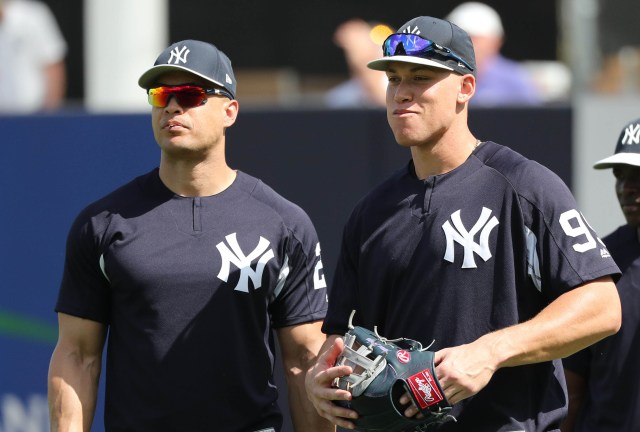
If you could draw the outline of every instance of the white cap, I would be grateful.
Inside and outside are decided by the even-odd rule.
[[[471,36],[503,36],[504,32],[501,20],[499,14],[492,8],[484,3],[476,2],[467,2],[459,5],[450,12],[446,19],[460,27],[464,30]]]

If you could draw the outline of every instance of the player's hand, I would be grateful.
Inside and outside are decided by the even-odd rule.
[[[434,363],[438,380],[449,403],[453,405],[476,394],[486,386],[497,368],[489,350],[477,342],[455,347],[443,349],[435,353]],[[405,393],[400,399],[401,405],[410,404],[404,413],[407,417],[416,416],[420,418],[419,410],[415,405],[409,395]]]
[[[313,404],[319,415],[327,419],[338,426],[349,429],[353,429],[355,425],[347,419],[357,419],[357,413],[352,410],[338,406],[331,401],[336,400],[350,400],[352,396],[350,392],[332,387],[332,383],[335,378],[351,374],[353,370],[348,366],[334,366],[336,360],[344,349],[344,343],[343,339],[338,337],[333,342],[325,351],[321,353],[315,365],[307,372],[305,383],[308,397]]]
[[[486,386],[497,369],[494,357],[489,349],[477,341],[473,343],[443,349],[435,353],[434,361],[437,376],[447,399],[452,405],[476,394]]]

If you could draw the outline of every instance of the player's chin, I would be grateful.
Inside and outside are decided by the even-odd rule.
[[[626,221],[628,225],[633,226],[637,228],[640,228],[640,211],[624,211],[624,214]]]
[[[415,146],[420,144],[421,140],[416,137],[408,131],[401,130],[395,131],[394,129],[394,136],[396,141],[400,146],[409,148],[410,147]]]
[[[425,142],[420,140],[405,140],[401,141],[398,141],[398,143],[401,147],[409,149],[418,147],[423,148],[425,147]]]
[[[206,152],[206,150],[200,146],[178,140],[170,140],[161,144],[160,147],[165,155],[181,159],[201,159]]]

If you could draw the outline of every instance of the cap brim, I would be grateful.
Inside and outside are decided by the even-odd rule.
[[[618,153],[614,155],[601,160],[595,163],[593,166],[594,169],[601,169],[612,168],[613,166],[622,164],[636,166],[640,167],[640,153]]]
[[[412,56],[397,55],[395,56],[384,57],[370,62],[366,65],[371,69],[383,71],[387,70],[389,63],[398,62],[405,63],[409,63],[421,65],[452,71],[454,71],[454,69],[444,64],[429,59]]]
[[[199,77],[222,88],[227,88],[224,84],[210,79],[210,78],[185,67],[177,65],[168,65],[158,65],[151,68],[141,75],[138,81],[138,85],[144,89],[148,89],[155,85],[159,76],[165,73],[173,71],[184,71]]]

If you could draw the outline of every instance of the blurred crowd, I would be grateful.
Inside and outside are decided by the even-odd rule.
[[[40,0],[0,0],[0,114],[14,114],[44,112],[64,107],[67,100],[67,71],[65,63],[78,53],[70,52],[55,16],[45,2]],[[467,2],[455,6],[444,18],[456,24],[468,32],[472,38],[477,58],[478,88],[473,101],[474,106],[524,105],[529,106],[568,101],[573,91],[570,60],[564,59],[545,61],[520,59],[516,61],[503,55],[502,50],[510,23],[505,24],[498,11],[486,4],[478,2]],[[394,32],[394,24],[382,21],[374,22],[355,17],[338,24],[332,37],[335,46],[340,49],[344,57],[344,76],[327,77],[325,86],[317,86],[310,101],[329,108],[383,107],[386,84],[384,74],[367,68],[365,64],[379,54],[381,44],[388,35]],[[605,94],[616,94],[640,92],[640,35],[635,22],[640,14],[640,3],[636,0],[599,0],[596,13],[597,35],[597,66],[583,91]],[[279,74],[291,83],[281,87],[289,93],[298,93],[290,74]],[[241,100],[251,103],[251,93],[239,91]],[[304,89],[299,89],[300,98],[288,97],[288,101],[305,100]],[[272,103],[277,104],[279,99],[274,97]],[[264,86],[270,85],[265,78]]]

